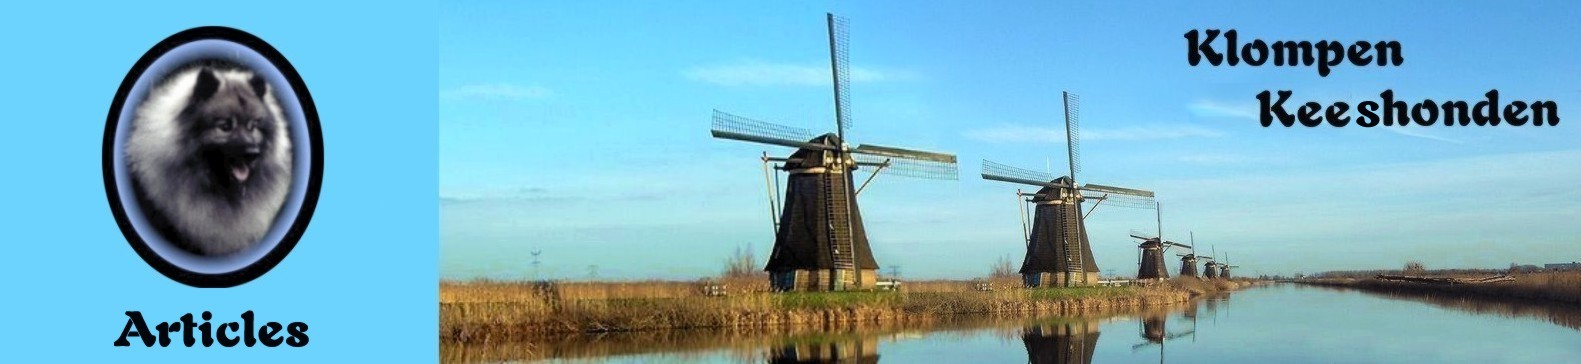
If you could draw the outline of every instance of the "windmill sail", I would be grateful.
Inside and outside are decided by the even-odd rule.
[[[850,114],[849,61],[847,20],[831,13],[826,14],[830,47],[831,65],[833,72],[833,79],[837,127],[839,136],[844,137],[844,131],[852,127],[852,119]]]
[[[713,136],[717,138],[754,142],[804,149],[834,150],[839,146],[812,142],[813,134],[806,129],[787,126],[748,118],[717,110],[714,110],[711,131]]]
[[[1070,184],[1054,184],[1052,175],[1048,173],[1019,168],[987,160],[983,160],[981,174],[984,179],[1038,186],[1060,188],[1069,188]]]
[[[869,165],[880,165],[884,167],[884,171],[897,175],[910,177],[946,180],[954,180],[958,178],[956,157],[951,154],[863,144],[851,150],[854,159],[859,163]]]

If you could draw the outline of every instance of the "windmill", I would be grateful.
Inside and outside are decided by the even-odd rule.
[[[1221,271],[1220,267],[1221,265],[1215,261],[1214,256],[1216,256],[1216,245],[1213,249],[1213,256],[1201,257],[1201,258],[1209,261],[1204,264],[1204,279],[1214,279],[1218,278]]]
[[[804,129],[755,120],[715,110],[711,130],[713,137],[795,148],[788,158],[770,158],[765,151],[761,158],[769,191],[770,215],[775,231],[775,245],[764,270],[770,272],[771,286],[778,291],[803,290],[840,290],[876,286],[878,264],[872,255],[855,197],[883,170],[902,176],[938,179],[956,179],[956,156],[949,154],[863,144],[851,148],[846,143],[846,131],[852,127],[850,108],[847,34],[844,19],[828,13],[827,23],[834,92],[835,132],[816,136]],[[774,170],[788,172],[783,202],[774,200],[779,179],[769,175],[771,163]],[[860,186],[856,186],[853,172],[860,167],[874,168]]]
[[[1198,277],[1198,271],[1196,265],[1198,258],[1195,254],[1194,245],[1194,232],[1190,232],[1190,243],[1188,247],[1191,252],[1183,253],[1177,253],[1176,255],[1181,257],[1179,276],[1184,277]]]
[[[1040,187],[1035,193],[1016,192],[1022,215],[1024,242],[1027,252],[1020,272],[1026,287],[1081,286],[1096,283],[1099,270],[1093,257],[1084,222],[1086,217],[1099,205],[1109,201],[1111,205],[1138,208],[1153,208],[1156,204],[1151,191],[1093,184],[1078,184],[1075,177],[1080,170],[1079,135],[1079,97],[1067,92],[1063,94],[1069,175],[1054,178],[1050,173],[1038,172],[984,160],[981,178]],[[1084,214],[1080,204],[1086,200],[1094,200],[1094,206]],[[1028,204],[1036,206],[1029,223],[1026,212]]]
[[[1231,265],[1229,262],[1228,253],[1226,253],[1225,258],[1225,263],[1220,265],[1220,278],[1224,279],[1228,279],[1231,277],[1230,272],[1230,268],[1240,268],[1237,266]]]
[[[1160,280],[1169,278],[1166,263],[1165,254],[1170,247],[1191,248],[1189,246],[1162,239],[1161,216],[1161,206],[1155,205],[1155,209],[1157,221],[1157,235],[1150,236],[1133,231],[1130,236],[1144,241],[1138,245],[1139,251],[1139,266],[1136,280]]]

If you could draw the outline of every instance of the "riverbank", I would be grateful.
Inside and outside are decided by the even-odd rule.
[[[440,286],[440,336],[443,341],[477,343],[513,340],[555,334],[702,328],[757,328],[789,325],[834,328],[893,322],[928,322],[952,315],[971,314],[1061,314],[1111,308],[1157,306],[1186,302],[1196,295],[1227,291],[1250,285],[1249,281],[1204,281],[1187,278],[1147,286],[1023,289],[1013,280],[993,280],[991,291],[977,291],[973,281],[934,281],[909,283],[901,292],[826,292],[770,293],[732,288],[727,296],[708,296],[697,282],[504,282],[494,281],[442,282]]]
[[[1297,283],[1324,286],[1348,288],[1379,292],[1402,292],[1485,298],[1507,300],[1514,300],[1563,305],[1581,305],[1581,272],[1569,271],[1567,272],[1549,272],[1521,273],[1513,275],[1514,281],[1476,284],[1437,284],[1367,278],[1310,279],[1297,281]],[[1451,275],[1431,275],[1436,277],[1455,278],[1468,278]]]

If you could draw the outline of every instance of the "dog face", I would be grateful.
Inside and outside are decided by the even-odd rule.
[[[247,191],[247,187],[261,179],[260,172],[268,173],[266,168],[261,172],[258,164],[264,152],[269,150],[276,124],[264,101],[268,91],[267,83],[257,75],[251,75],[243,82],[234,78],[221,78],[212,69],[203,69],[198,72],[191,100],[183,114],[183,121],[191,147],[186,150],[194,151],[190,167],[204,172],[208,180],[206,184],[219,194],[238,201]]]

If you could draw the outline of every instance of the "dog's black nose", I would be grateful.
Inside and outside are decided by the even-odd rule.
[[[243,155],[250,158],[254,158],[258,157],[261,153],[261,148],[254,146],[252,147],[248,147],[244,149]]]

